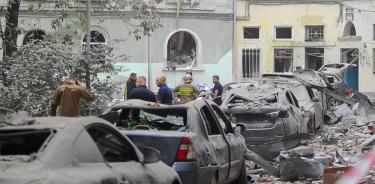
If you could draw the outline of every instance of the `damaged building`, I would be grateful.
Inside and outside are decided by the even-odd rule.
[[[164,74],[170,86],[175,86],[180,83],[187,70],[192,70],[194,77],[194,81],[199,82],[210,83],[212,75],[220,73],[222,82],[228,82],[232,81],[232,71],[227,68],[232,68],[233,18],[233,7],[231,1],[219,0],[212,1],[196,0],[192,1],[178,0],[172,0],[158,1],[155,4],[160,20],[161,27],[151,33],[149,37],[143,36],[140,40],[136,40],[133,35],[129,35],[129,28],[115,12],[103,11],[101,7],[93,0],[92,2],[91,33],[97,37],[91,39],[91,47],[96,47],[99,45],[104,45],[111,48],[111,54],[117,64],[122,70],[116,78],[124,83],[131,72],[148,77],[149,72],[151,75],[151,88],[156,89],[154,82],[157,75]],[[28,11],[31,4],[37,4],[39,1],[21,1],[21,5],[19,17],[19,27],[26,31],[18,36],[17,44],[22,45],[31,39],[37,38],[42,39],[41,35],[47,35],[55,31],[50,24],[54,15],[58,16],[58,13],[48,12],[47,10],[35,12]],[[85,46],[85,32],[84,28],[79,28],[77,37],[73,41],[79,46]],[[70,6],[74,9],[85,5],[81,3],[72,1]],[[124,10],[119,13],[126,15],[130,14],[129,10]],[[214,33],[211,28],[215,28]],[[80,13],[84,14],[84,10]],[[151,66],[148,66],[149,61]]]
[[[370,85],[366,85],[368,80],[374,77],[373,41],[374,36],[373,31],[368,31],[374,29],[373,9],[373,2],[356,0],[352,1],[324,0],[313,0],[309,1],[299,0],[237,0],[236,23],[236,35],[235,74],[237,80],[246,80],[259,77],[262,73],[277,72],[290,72],[302,68],[318,70],[325,64],[330,64],[347,63],[357,65],[344,73],[344,80],[353,91],[369,92],[375,90],[374,86]]]

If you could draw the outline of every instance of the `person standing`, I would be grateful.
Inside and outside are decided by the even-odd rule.
[[[79,84],[79,76],[75,74],[72,75],[71,75],[66,83],[57,87],[57,88],[52,99],[51,108],[52,113],[51,111],[52,116],[56,116],[57,114],[57,110],[58,106],[60,106],[58,115],[61,116],[75,117],[80,116],[80,99],[82,98],[86,100],[87,101],[94,101],[95,99],[95,95],[87,90]]]
[[[129,79],[127,80],[124,92],[124,100],[130,99],[129,98],[130,93],[135,87],[136,89],[136,83],[137,77],[136,73],[131,73]]]
[[[197,88],[193,85],[191,84],[192,80],[191,74],[190,76],[189,74],[183,77],[184,82],[183,84],[179,84],[174,90],[174,92],[180,99],[180,103],[186,103],[195,100],[199,94],[199,92]]]
[[[156,83],[159,88],[157,98],[158,103],[163,104],[171,105],[172,103],[172,92],[170,88],[166,85],[166,77],[164,76],[160,76],[156,78]]]
[[[157,102],[155,95],[151,90],[147,89],[146,82],[146,78],[143,76],[139,76],[136,81],[136,85],[137,87],[132,90],[129,95],[129,98],[127,99],[138,99],[151,102]]]
[[[218,75],[214,75],[213,78],[214,88],[213,86],[212,93],[213,101],[218,105],[220,106],[222,103],[222,98],[221,98],[223,91],[223,87],[219,81],[219,77]]]

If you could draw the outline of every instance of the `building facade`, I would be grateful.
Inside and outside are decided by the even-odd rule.
[[[236,58],[236,77],[240,80],[245,80],[249,78],[259,77],[262,73],[277,72],[291,72],[298,68],[309,68],[317,70],[324,64],[337,62],[336,58],[338,57],[336,41],[340,31],[339,19],[340,15],[340,6],[338,1],[287,1],[283,0],[243,1],[239,0],[237,4],[236,39],[237,41],[235,54]]]
[[[155,79],[157,75],[164,74],[167,78],[167,83],[172,87],[181,82],[181,78],[185,75],[187,70],[192,70],[194,81],[211,84],[212,80],[212,75],[218,74],[223,82],[227,82],[232,81],[232,75],[233,19],[233,3],[225,0],[165,0],[156,5],[162,26],[152,33],[149,37],[145,36],[138,40],[135,39],[133,35],[129,35],[129,29],[115,13],[111,12],[104,12],[93,8],[91,23],[91,33],[98,35],[99,40],[93,41],[98,43],[107,45],[113,49],[112,51],[114,58],[125,55],[127,57],[118,57],[116,63],[124,70],[116,77],[120,80],[125,81],[131,72],[136,72],[138,76],[143,75],[147,77],[150,75],[151,89],[156,91]],[[54,31],[51,26],[51,15],[47,13],[41,13],[37,14],[27,11],[28,5],[26,1],[22,6],[20,14],[20,27],[31,32],[40,31],[42,34]],[[19,45],[23,44],[28,38],[28,31],[24,34],[19,36],[18,43]],[[83,30],[79,37],[75,40],[78,44],[84,44],[85,30]],[[131,13],[124,11],[124,15]]]
[[[344,77],[346,82],[355,90],[366,92],[375,91],[375,85],[369,85],[369,81],[374,80],[375,76],[374,42],[375,38],[375,5],[374,1],[358,0],[341,1],[331,0],[313,0],[309,1],[299,0],[255,0],[251,1],[245,0],[238,0],[236,7],[236,29],[235,60],[235,75],[237,80],[245,80],[250,78],[259,77],[262,73],[277,72],[290,72],[299,68],[308,68],[316,70],[325,64],[340,63],[351,63],[357,66],[352,68],[350,72],[346,73]]]

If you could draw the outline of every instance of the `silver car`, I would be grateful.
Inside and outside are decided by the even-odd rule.
[[[106,121],[98,118],[90,117],[84,118],[36,118],[25,121],[20,125],[7,125],[0,128],[0,184],[7,184],[107,184],[124,184],[133,183],[144,184],[148,183],[152,184],[156,183],[165,184],[179,184],[180,180],[176,172],[171,168],[159,161],[160,157],[158,150],[150,148],[145,148],[142,154],[132,142],[127,137],[122,135],[116,128]]]

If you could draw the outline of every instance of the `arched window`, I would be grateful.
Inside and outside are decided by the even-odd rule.
[[[356,30],[354,24],[352,22],[348,22],[345,26],[344,31],[344,35],[342,36],[346,37],[351,36],[356,36]]]
[[[45,39],[46,35],[45,31],[38,29],[34,29],[36,30],[31,30],[27,32],[25,36],[23,41],[23,45],[27,44],[28,43],[34,43],[34,44],[40,41]]]
[[[103,34],[98,31],[91,31],[90,34],[90,50],[92,54],[92,61],[101,63],[105,63],[106,48],[107,44],[106,45],[106,40]],[[82,46],[84,50],[85,49],[87,45],[86,42],[86,35],[87,37],[86,33],[83,38]]]
[[[167,56],[168,66],[175,66],[180,68],[187,67],[192,67],[197,66],[197,45],[196,40],[195,40],[193,35],[186,31],[178,31],[171,36],[168,41],[167,48]]]

